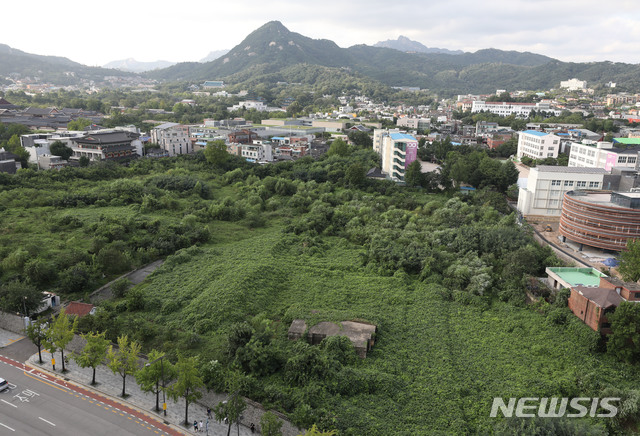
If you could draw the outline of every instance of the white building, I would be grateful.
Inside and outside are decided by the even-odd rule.
[[[417,157],[418,142],[416,138],[405,133],[401,133],[397,130],[391,131],[376,129],[374,132],[374,150],[381,154],[382,158],[382,171],[391,179],[397,182],[402,182],[407,168]]]
[[[231,107],[226,108],[229,111],[233,111],[238,110],[243,108],[248,109],[255,109],[258,111],[267,111],[267,106],[264,102],[260,101],[252,100],[246,100],[248,101],[243,101]]]
[[[530,169],[526,188],[520,188],[517,207],[518,211],[525,216],[532,216],[559,217],[561,213],[563,196],[567,191],[581,189],[602,189],[603,181],[607,171],[601,168],[584,168],[541,165]]]
[[[526,130],[519,133],[517,156],[519,159],[525,156],[534,159],[557,158],[560,146],[560,138],[552,134],[533,130]]]
[[[187,126],[176,123],[165,123],[154,127],[151,131],[151,142],[157,144],[171,156],[192,153],[193,151],[193,147],[189,137],[189,127]]]
[[[589,142],[585,141],[584,143],[572,143],[569,158],[568,166],[573,167],[596,168],[602,168],[609,172],[613,167],[638,168],[638,155],[640,151],[638,148],[622,149],[624,148],[614,148],[612,142]]]
[[[505,102],[472,101],[471,113],[487,112],[506,117],[512,115],[521,118],[526,118],[530,116],[531,111],[552,113],[556,115],[560,115],[561,111],[552,109],[549,102],[527,103]]]
[[[269,162],[273,161],[273,149],[272,144],[268,143],[255,143],[251,144],[241,145],[241,156],[251,162]]]
[[[561,88],[565,88],[569,91],[587,90],[587,83],[586,81],[582,81],[575,78],[571,79],[566,81],[562,81],[560,82],[560,86]]]
[[[431,127],[431,120],[428,118],[419,118],[407,117],[397,118],[396,125],[399,127],[403,127],[408,129],[421,130],[429,130]]]

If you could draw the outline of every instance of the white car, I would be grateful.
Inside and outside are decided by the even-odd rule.
[[[9,388],[9,384],[8,383],[5,379],[1,378],[0,379],[0,392],[5,390]]]

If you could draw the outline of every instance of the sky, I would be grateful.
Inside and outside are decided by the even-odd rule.
[[[534,52],[569,62],[611,61],[640,64],[640,4],[635,0],[445,0],[325,0],[319,1],[297,0],[182,0],[178,2],[163,2],[144,0],[110,0],[98,3],[75,0],[31,0],[4,4],[0,43],[33,54],[62,56],[86,65],[101,66],[111,61],[133,58],[139,61],[165,60],[175,62],[198,61],[214,50],[231,49],[252,32],[269,21],[278,20],[291,31],[316,39],[328,39],[345,48],[357,44],[370,45],[402,35],[428,46],[473,52],[485,48]]]

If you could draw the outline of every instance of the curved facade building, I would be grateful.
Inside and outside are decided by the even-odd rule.
[[[565,238],[580,244],[608,250],[621,251],[625,249],[628,239],[640,239],[640,193],[616,193],[597,191],[570,191],[564,194],[559,230],[560,234]]]

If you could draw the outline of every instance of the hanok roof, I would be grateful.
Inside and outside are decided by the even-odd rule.
[[[140,135],[136,133],[125,131],[117,131],[113,132],[109,132],[101,133],[95,132],[79,138],[74,138],[73,141],[80,144],[97,144],[106,145],[125,142],[130,142],[139,138]]]
[[[91,304],[74,301],[68,304],[65,309],[65,313],[68,315],[73,315],[81,317],[88,315],[95,307]]]
[[[617,307],[624,300],[615,290],[607,288],[577,286],[573,288],[573,289],[598,306],[605,309],[613,306]]]

